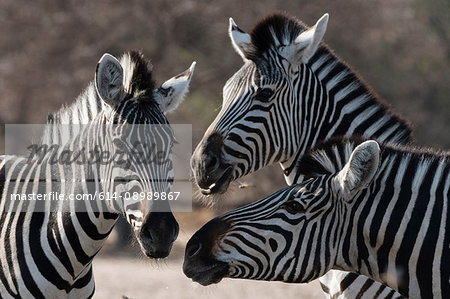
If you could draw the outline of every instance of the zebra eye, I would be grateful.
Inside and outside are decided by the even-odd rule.
[[[283,206],[289,213],[293,214],[300,213],[305,211],[304,207],[298,202],[294,200],[290,200],[292,201],[287,201]]]
[[[263,88],[263,89],[258,90],[254,98],[255,99],[262,102],[268,102],[271,98],[274,93],[275,92],[271,89],[267,88]]]

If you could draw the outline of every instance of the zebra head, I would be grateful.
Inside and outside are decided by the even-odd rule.
[[[305,78],[304,71],[309,60],[319,47],[327,26],[328,14],[321,17],[313,27],[308,28],[296,20],[278,14],[268,17],[255,26],[251,33],[247,34],[236,25],[230,17],[229,33],[233,47],[244,60],[244,65],[226,83],[223,89],[223,101],[221,110],[206,132],[194,153],[191,162],[196,181],[203,194],[222,193],[226,191],[230,182],[240,177],[273,163],[288,161],[298,152],[303,138],[300,127],[305,126],[298,115],[307,110],[303,105],[312,105],[304,100],[308,95],[306,86],[299,92],[301,85],[307,85],[310,78]],[[307,119],[311,116],[307,115],[303,119]]]
[[[173,181],[172,157],[171,148],[175,141],[174,133],[164,114],[175,109],[182,101],[187,91],[195,65],[195,61],[189,69],[165,82],[156,90],[152,78],[152,66],[140,53],[132,51],[126,54],[119,60],[107,53],[100,59],[96,72],[95,83],[97,94],[107,106],[96,119],[101,122],[103,130],[96,136],[101,139],[100,144],[116,156],[123,155],[117,160],[100,166],[99,177],[104,185],[102,190],[119,197],[108,202],[114,211],[122,212],[133,227],[141,248],[148,257],[163,258],[169,254],[173,243],[178,234],[179,226],[170,210],[168,201],[161,200],[161,194],[170,192]],[[155,194],[159,194],[158,201],[154,201]]]
[[[346,164],[339,172],[311,178],[302,183],[288,187],[254,203],[235,210],[212,220],[195,233],[187,244],[183,269],[187,276],[204,285],[218,282],[225,277],[261,280],[275,280],[287,282],[308,282],[321,276],[339,263],[342,244],[342,229],[349,207],[356,196],[368,187],[379,167],[380,149],[376,141],[366,141],[355,148]]]

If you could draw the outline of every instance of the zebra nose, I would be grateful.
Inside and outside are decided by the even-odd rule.
[[[154,243],[154,237],[152,233],[152,229],[149,226],[145,226],[141,231],[141,237],[147,240],[152,243],[153,241]]]
[[[202,140],[197,147],[193,154],[191,161],[191,166],[193,169],[198,168],[202,170],[213,171],[220,167],[220,158],[221,152],[223,145],[223,136],[217,132],[213,132]]]
[[[150,216],[150,220],[142,227],[141,232],[141,236],[151,242],[159,242],[165,240],[172,242],[176,240],[179,232],[179,226],[174,217],[172,213],[166,212],[153,212]]]
[[[196,262],[207,259],[210,259],[212,255],[214,250],[213,248],[220,237],[227,231],[230,226],[230,224],[218,218],[215,218],[206,224],[194,234],[188,242],[186,246],[185,253],[185,259],[188,263],[191,262]]]
[[[173,238],[166,238],[153,229],[148,227],[146,227],[141,230],[140,235],[140,239],[145,250],[146,255],[152,258],[164,258],[168,256],[171,250],[174,240]]]
[[[172,247],[172,246],[178,235],[179,230],[179,226],[171,212],[151,212],[148,217],[147,220],[140,230],[140,241],[148,256],[156,258],[162,258],[168,256]]]

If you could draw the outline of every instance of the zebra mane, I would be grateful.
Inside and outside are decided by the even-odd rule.
[[[156,84],[152,77],[152,65],[150,61],[146,60],[140,51],[132,50],[125,53],[119,60],[124,72],[123,75],[124,89],[128,94],[143,100],[156,102],[153,94]],[[93,80],[88,86],[77,98],[72,104],[62,107],[58,112],[48,113],[47,124],[85,124],[94,118],[102,109],[105,103],[98,97]]]
[[[319,144],[314,148],[310,150],[298,160],[296,166],[298,172],[306,178],[315,177],[327,174],[333,174],[339,172],[348,161],[354,149],[360,144],[369,139],[358,136],[353,136],[349,138],[343,137],[335,137]],[[450,152],[446,151],[436,150],[430,148],[416,147],[398,144],[382,143],[378,142],[382,151],[382,160],[395,156],[403,157],[408,155],[411,161],[417,161],[424,160],[433,161],[442,160],[446,163],[450,163]]]
[[[341,85],[347,93],[342,96],[364,95],[361,100],[366,106],[371,102],[376,104],[380,108],[377,114],[386,114],[392,117],[389,123],[397,123],[401,124],[396,130],[403,132],[402,140],[398,140],[398,142],[412,142],[412,127],[410,123],[398,114],[391,110],[390,105],[374,92],[372,88],[347,63],[340,58],[323,42],[314,55],[309,60],[307,64],[322,82],[324,86],[332,85],[336,86]],[[262,59],[267,51],[278,51],[278,47],[282,44],[286,45],[292,42],[304,31],[309,27],[299,20],[282,13],[277,13],[268,16],[255,25],[250,34],[252,43],[254,47],[253,51],[247,54],[247,58],[256,62]],[[336,97],[341,96],[336,94]]]
[[[85,124],[95,117],[102,108],[103,106],[102,100],[98,97],[96,92],[95,87],[92,81],[85,90],[78,96],[74,102],[68,105],[64,104],[61,109],[55,112],[49,113],[47,117],[47,124]]]
[[[135,50],[131,50],[123,55],[119,60],[124,72],[124,76],[123,80],[124,84],[124,88],[127,93],[134,96],[139,96],[140,99],[148,101],[154,101],[153,93],[155,88],[155,82],[152,77],[152,71],[153,67],[150,61],[146,60],[141,52]]]
[[[299,34],[306,30],[308,27],[299,20],[282,13],[275,13],[266,17],[254,26],[250,33],[252,43],[254,47],[254,51],[250,53],[248,59],[253,60],[263,55],[267,51],[271,49],[276,50],[280,44],[288,45],[297,38]]]

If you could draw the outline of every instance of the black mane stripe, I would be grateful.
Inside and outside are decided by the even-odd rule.
[[[145,99],[153,99],[153,92],[155,88],[155,82],[152,78],[152,66],[150,61],[146,60],[141,52],[134,50],[132,50],[123,55],[127,55],[130,57],[130,61],[134,64],[133,68],[133,72],[131,82],[131,92],[132,94],[143,91],[145,94]]]

